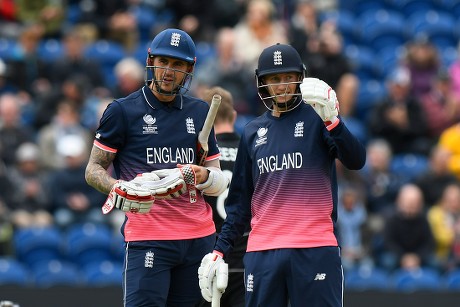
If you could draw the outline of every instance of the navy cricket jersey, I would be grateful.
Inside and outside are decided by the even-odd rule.
[[[337,190],[335,162],[336,157],[349,169],[361,169],[365,162],[365,148],[349,131],[342,121],[329,132],[320,118],[311,106],[302,103],[293,111],[282,113],[280,117],[275,117],[268,111],[247,124],[242,135],[226,207],[227,216],[215,247],[219,251],[225,255],[231,250],[235,240],[243,233],[249,221],[251,228],[248,244],[247,252],[284,248],[304,248],[339,245],[335,234],[335,224],[337,217]]]
[[[149,88],[146,86],[124,98],[114,100],[105,110],[96,133],[94,145],[104,150],[116,153],[113,165],[116,177],[123,180],[131,180],[138,174],[160,169],[175,168],[177,164],[196,164],[198,134],[202,129],[209,107],[207,103],[199,99],[179,94],[170,105],[166,105],[157,100]],[[201,193],[197,193],[197,202],[191,204],[188,191],[180,197],[168,200],[161,200],[157,199],[148,214],[126,213],[127,218],[123,228],[123,232],[126,241],[155,240],[175,240],[196,238],[211,235],[216,231],[212,218],[212,209],[204,200]],[[213,129],[209,138],[209,152],[207,160],[219,159],[220,155],[215,138]]]

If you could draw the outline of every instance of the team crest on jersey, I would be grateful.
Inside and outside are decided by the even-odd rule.
[[[257,147],[259,146],[267,143],[267,138],[268,128],[267,128],[262,127],[257,130],[257,135],[258,137],[255,142],[256,142],[255,147]]]
[[[173,34],[172,32],[170,44],[173,46],[178,47],[180,42],[181,34],[177,33],[174,32]]]
[[[275,51],[273,55],[274,64],[275,66],[278,65],[282,65],[283,63],[282,59],[282,55],[281,51]]]
[[[143,118],[145,125],[143,125],[143,134],[158,134],[158,128],[156,124],[156,118],[153,117],[149,114],[145,114],[143,117]]]
[[[194,124],[194,122],[192,118],[188,117],[186,120],[186,125],[187,133],[192,134],[196,134]]]
[[[303,137],[304,129],[304,122],[302,121],[300,121],[296,123],[294,131],[294,137]]]

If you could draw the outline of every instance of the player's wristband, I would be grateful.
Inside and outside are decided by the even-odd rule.
[[[198,184],[196,186],[197,189],[202,191],[204,195],[213,196],[218,196],[224,192],[227,188],[228,184],[228,180],[223,173],[222,170],[216,167],[207,167],[208,171],[209,171],[208,178],[204,183]]]

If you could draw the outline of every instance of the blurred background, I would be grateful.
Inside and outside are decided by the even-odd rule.
[[[345,303],[349,306],[458,306],[460,293],[460,1],[452,0],[86,0],[0,0],[0,301],[10,301],[19,306],[89,306],[121,306],[121,270],[123,258],[123,239],[119,230],[123,220],[121,211],[102,216],[100,208],[106,197],[85,184],[84,171],[99,118],[108,103],[143,86],[147,49],[154,36],[166,27],[179,27],[191,35],[197,46],[197,61],[190,94],[200,97],[207,88],[218,85],[232,92],[238,114],[235,128],[240,134],[247,121],[266,111],[256,92],[254,73],[258,56],[265,47],[279,42],[292,44],[301,54],[309,76],[323,79],[336,90],[340,103],[340,113],[347,126],[367,148],[367,164],[361,171],[347,171],[337,162],[339,185],[339,220],[337,224],[345,274]]]

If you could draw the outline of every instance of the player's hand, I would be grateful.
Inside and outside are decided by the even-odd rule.
[[[183,194],[186,190],[186,185],[184,181],[180,176],[181,176],[180,172],[167,170],[163,170],[162,169],[163,173],[159,173],[161,177],[155,173],[160,171],[157,171],[139,174],[137,177],[130,181],[142,187],[150,190],[151,194],[155,196],[158,199],[168,199],[178,197]]]
[[[312,106],[313,108],[323,121],[328,124],[333,123],[338,120],[339,108],[339,103],[337,99],[335,91],[325,82],[319,79],[315,78],[304,78],[302,83],[300,85],[300,89],[304,102]]]
[[[176,198],[183,194],[187,191],[187,186],[190,185],[196,186],[196,176],[194,170],[191,165],[184,165],[178,168],[168,169],[164,169],[151,172],[152,173],[160,178],[160,181],[169,179],[169,184],[164,192],[159,191],[156,195],[157,198],[161,199]]]
[[[155,198],[152,194],[149,189],[141,187],[135,183],[123,181],[117,181],[113,186],[102,208],[103,215],[109,213],[113,208],[117,208],[121,210],[126,212],[141,213],[148,213],[155,200]]]
[[[199,286],[201,290],[201,294],[206,301],[211,302],[213,295],[213,289],[221,294],[224,293],[226,288],[228,284],[228,266],[220,255],[214,252],[206,255],[202,258],[201,264],[198,270]]]

